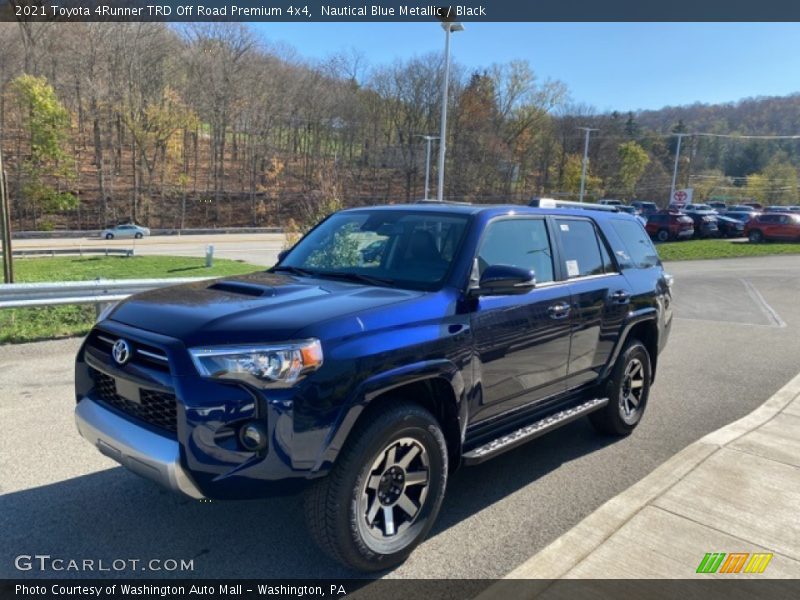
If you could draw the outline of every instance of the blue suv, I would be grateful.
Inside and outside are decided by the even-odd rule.
[[[631,215],[604,210],[442,204],[358,208],[335,213],[320,223],[265,272],[160,289],[133,296],[104,313],[81,347],[76,361],[76,419],[79,432],[100,451],[136,473],[195,498],[242,499],[303,490],[310,531],[323,550],[351,568],[377,571],[400,563],[428,533],[441,507],[449,475],[459,466],[482,462],[585,415],[601,433],[629,435],[641,420],[672,320],[671,283],[643,226]]]

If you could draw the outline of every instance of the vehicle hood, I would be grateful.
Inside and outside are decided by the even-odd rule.
[[[109,316],[113,321],[178,339],[188,346],[205,345],[261,343],[292,339],[295,333],[311,325],[417,298],[425,292],[369,286],[318,278],[304,278],[265,272],[260,272],[243,276],[205,281],[157,289],[136,295],[122,302]]]

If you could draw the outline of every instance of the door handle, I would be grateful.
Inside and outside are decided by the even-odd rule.
[[[621,304],[627,303],[630,298],[630,294],[623,290],[619,290],[611,294],[611,299],[615,302]]]
[[[553,319],[564,319],[569,315],[570,311],[570,305],[564,302],[560,302],[549,306],[547,310],[549,317]]]

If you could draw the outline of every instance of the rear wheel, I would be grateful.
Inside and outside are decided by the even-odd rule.
[[[763,233],[759,230],[755,229],[749,232],[748,237],[749,241],[753,243],[761,243],[764,239]]]
[[[590,422],[599,432],[621,436],[630,434],[640,422],[647,404],[652,376],[650,356],[644,344],[635,339],[628,342],[618,358],[607,386],[608,403],[604,408],[589,415]]]
[[[114,238],[114,235],[112,233],[108,233],[105,235],[105,239],[109,240]]]
[[[143,235],[143,234],[139,232],[134,235],[135,239],[142,239]]]
[[[663,229],[659,231],[658,232],[656,237],[658,242],[665,242],[669,240],[670,238],[670,234],[668,230],[664,229]]]
[[[441,506],[447,481],[447,452],[445,440],[437,421],[429,412],[418,405],[402,402],[382,412],[371,415],[349,435],[350,442],[342,451],[329,475],[315,482],[307,492],[305,500],[306,517],[311,534],[323,551],[348,567],[363,571],[383,570],[401,563],[426,536],[434,522]]]

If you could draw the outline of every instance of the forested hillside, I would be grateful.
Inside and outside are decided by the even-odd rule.
[[[152,23],[1,24],[0,29],[0,140],[5,157],[15,229],[90,228],[129,219],[155,227],[285,224],[290,219],[306,222],[343,205],[407,201],[423,197],[425,165],[425,134],[439,135],[441,55],[430,55],[378,65],[355,53],[332,54],[329,59],[313,63],[238,24],[203,24],[175,27]],[[445,196],[482,202],[521,201],[533,195],[578,196],[584,126],[593,127],[587,185],[589,197],[643,198],[665,203],[669,193],[675,149],[674,131],[731,134],[788,135],[800,132],[800,96],[751,99],[728,105],[671,107],[634,114],[599,114],[590,107],[573,103],[564,84],[537,79],[534,65],[519,61],[469,71],[455,60],[449,107]],[[678,185],[694,187],[699,197],[757,198],[770,203],[798,203],[797,170],[800,159],[800,141],[688,137],[683,139]]]

